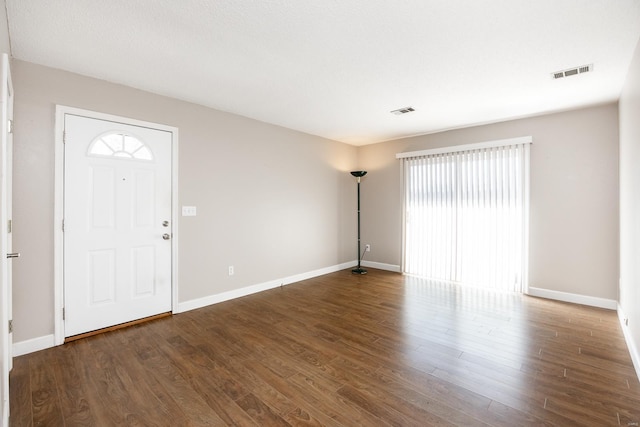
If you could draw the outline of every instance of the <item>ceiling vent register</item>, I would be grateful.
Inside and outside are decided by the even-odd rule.
[[[554,72],[551,75],[553,79],[558,79],[572,76],[584,73],[593,71],[593,64],[589,64],[560,71]]]
[[[397,115],[401,115],[415,111],[416,110],[412,107],[404,107],[406,108],[402,108],[391,111],[392,114]]]

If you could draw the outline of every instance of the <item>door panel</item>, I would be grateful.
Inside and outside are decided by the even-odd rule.
[[[71,336],[165,312],[171,311],[171,242],[162,238],[164,233],[171,234],[171,133],[164,131],[74,115],[65,114],[64,270],[65,336]]]
[[[115,223],[115,189],[112,187],[115,180],[115,168],[111,167],[89,167],[91,175],[90,179],[91,187],[89,193],[91,200],[90,206],[91,210],[90,214],[92,220],[89,228],[95,230],[100,229],[113,230]]]
[[[87,255],[88,263],[87,268],[88,274],[89,300],[88,306],[91,308],[101,305],[115,303],[116,286],[115,279],[116,274],[115,269],[115,251],[111,249],[105,250],[88,251]]]
[[[156,255],[154,246],[147,246],[143,247],[131,248],[132,262],[132,298],[143,298],[155,294],[156,290],[155,263]]]
[[[140,229],[153,227],[153,221],[154,217],[153,213],[155,204],[154,195],[155,197],[155,178],[152,172],[142,170],[144,171],[135,171],[134,178],[134,206],[133,217],[135,221],[134,227]]]

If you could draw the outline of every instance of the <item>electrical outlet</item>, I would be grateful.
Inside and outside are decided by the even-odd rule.
[[[366,252],[370,252],[371,250],[371,246],[372,245],[369,244],[365,245],[365,250]]]
[[[230,276],[234,275],[234,266],[229,266],[228,269],[228,275]]]

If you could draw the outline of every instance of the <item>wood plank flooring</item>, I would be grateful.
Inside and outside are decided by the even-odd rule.
[[[371,269],[364,277],[343,271],[193,311],[68,343],[61,346],[16,358],[10,378],[11,426],[357,426],[631,426],[640,423],[640,387],[615,312],[517,295],[489,293]]]

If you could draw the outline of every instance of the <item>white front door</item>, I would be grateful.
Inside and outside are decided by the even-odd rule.
[[[172,134],[167,131],[131,125],[72,114],[64,114],[64,327],[67,337],[170,311],[172,306],[171,260],[172,208],[171,178]]]
[[[9,66],[8,55],[2,54],[0,89],[0,98],[2,102],[0,124],[0,136],[2,141],[0,152],[0,244],[1,248],[0,253],[0,356],[1,360],[0,387],[1,417],[0,426],[8,425],[9,411],[9,372],[12,366],[11,351],[12,340],[9,325],[12,310],[11,273],[11,261],[8,262],[8,257],[12,250],[11,228],[10,223],[11,219],[12,193],[12,141],[11,126],[13,107],[13,94]]]

